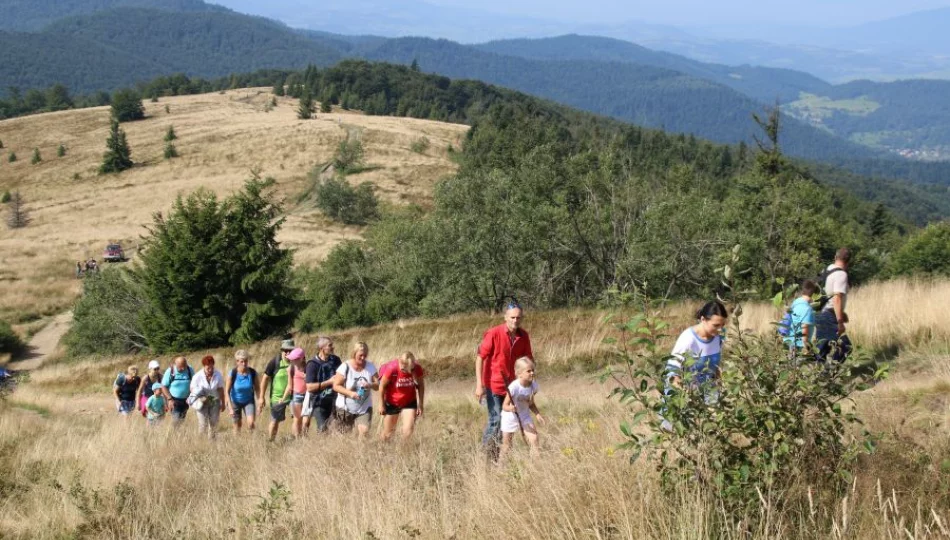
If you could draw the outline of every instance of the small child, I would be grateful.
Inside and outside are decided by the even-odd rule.
[[[508,387],[508,391],[502,407],[501,422],[502,441],[501,456],[505,456],[510,450],[514,433],[518,431],[522,432],[530,448],[532,455],[536,456],[539,452],[538,437],[537,430],[531,416],[532,411],[540,425],[544,425],[545,421],[539,411],[535,402],[535,396],[539,390],[538,384],[535,380],[535,363],[527,357],[517,359],[514,365],[516,378]]]
[[[147,420],[149,425],[152,426],[159,424],[164,418],[166,411],[166,401],[162,393],[162,387],[161,383],[156,383],[152,385],[153,394],[147,399],[146,406]]]

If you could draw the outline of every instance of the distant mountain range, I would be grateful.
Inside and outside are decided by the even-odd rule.
[[[752,142],[757,129],[750,116],[779,100],[795,118],[786,117],[783,126],[783,147],[790,155],[839,163],[847,160],[856,171],[856,161],[877,159],[876,173],[892,176],[911,175],[922,181],[934,180],[926,166],[916,166],[912,172],[890,150],[933,152],[913,156],[939,158],[950,145],[950,82],[854,83],[837,87],[807,73],[782,69],[705,63],[614,39],[573,35],[534,40],[515,39],[466,46],[445,40],[339,35],[316,31],[295,30],[277,22],[187,0],[163,3],[163,10],[116,6],[125,3],[140,6],[151,0],[54,0],[63,12],[76,14],[51,23],[38,32],[0,32],[0,47],[5,59],[0,65],[1,87],[39,88],[59,82],[80,93],[117,88],[160,75],[181,72],[194,76],[213,77],[265,68],[298,68],[308,65],[327,66],[348,57],[403,63],[418,62],[423,70],[458,78],[473,78],[542,96],[571,106],[643,125],[727,143]],[[35,4],[12,17],[22,22],[54,18]],[[21,2],[0,0],[0,10]]]

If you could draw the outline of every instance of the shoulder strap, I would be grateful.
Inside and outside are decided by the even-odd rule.
[[[232,386],[232,388],[236,380],[237,375],[237,371],[236,367],[231,369],[230,378]]]

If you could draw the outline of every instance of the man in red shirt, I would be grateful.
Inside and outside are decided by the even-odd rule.
[[[523,311],[519,304],[513,302],[508,305],[505,312],[505,323],[487,330],[479,347],[475,365],[475,396],[480,402],[484,397],[488,413],[488,421],[483,433],[482,444],[491,459],[497,459],[500,443],[500,420],[502,407],[508,386],[514,379],[514,364],[517,359],[523,357],[534,359],[528,334],[521,326],[523,319]]]

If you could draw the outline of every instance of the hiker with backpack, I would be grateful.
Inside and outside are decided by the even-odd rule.
[[[851,343],[849,338],[846,334],[846,325],[849,321],[846,310],[848,293],[850,289],[848,271],[852,252],[847,248],[841,248],[836,253],[834,263],[826,268],[819,278],[819,283],[823,288],[823,293],[820,311],[815,320],[816,324],[817,359],[821,362],[825,362],[830,359],[836,362],[842,362],[851,351]]]
[[[314,358],[307,362],[305,379],[307,392],[304,410],[304,432],[309,430],[311,419],[316,418],[317,432],[326,432],[335,407],[335,403],[337,395],[333,390],[333,376],[342,363],[341,359],[334,354],[334,343],[329,337],[320,336],[317,341],[318,352]]]
[[[166,371],[162,379],[162,390],[167,402],[167,407],[176,426],[185,419],[189,407],[188,398],[190,394],[191,381],[194,375],[194,370],[189,366],[185,357],[179,356],[174,359],[172,365]]]
[[[818,284],[811,280],[805,280],[802,284],[800,289],[801,295],[794,300],[779,325],[779,333],[790,353],[797,356],[800,352],[812,344],[815,333],[815,314],[812,305],[812,298],[818,290]]]
[[[333,378],[333,390],[337,393],[336,406],[334,414],[334,426],[341,432],[346,433],[351,431],[355,425],[361,439],[366,437],[370,429],[373,411],[372,406],[372,391],[379,389],[379,381],[375,365],[367,359],[369,349],[365,342],[359,342],[354,346],[350,359],[341,364]]]
[[[225,396],[229,413],[233,421],[235,435],[241,432],[243,418],[246,418],[248,430],[254,430],[256,417],[256,403],[258,396],[258,381],[257,372],[249,365],[249,355],[247,351],[242,349],[235,352],[236,365],[230,372],[225,385]]]
[[[143,377],[136,394],[136,402],[140,411],[143,416],[147,416],[146,406],[148,398],[153,394],[153,388],[156,383],[160,383],[161,379],[160,364],[157,359],[153,359],[148,364],[148,373]]]
[[[306,397],[306,376],[305,353],[302,348],[296,347],[288,354],[287,358],[291,365],[289,369],[290,374],[289,379],[289,389],[292,395],[290,407],[292,418],[292,434],[294,438],[301,438],[303,430],[303,413],[304,401]]]
[[[214,439],[221,413],[225,408],[225,402],[224,381],[221,372],[215,369],[215,360],[213,356],[205,355],[201,361],[203,369],[193,376],[190,386],[189,405],[195,410],[198,421],[198,430],[199,434],[207,433],[209,439]]]
[[[295,347],[293,339],[286,339],[281,342],[280,355],[272,359],[266,366],[264,375],[261,380],[259,403],[259,410],[263,410],[267,404],[267,400],[270,399],[270,411],[271,419],[268,430],[270,441],[274,441],[279,428],[279,424],[286,419],[286,411],[291,399],[290,392],[291,365],[287,357]]]
[[[507,394],[507,388],[515,378],[514,363],[517,358],[525,357],[534,360],[529,335],[521,326],[523,319],[523,310],[519,304],[513,301],[506,306],[503,323],[486,331],[478,348],[475,364],[475,398],[480,402],[484,399],[488,415],[488,419],[482,435],[482,445],[490,459],[497,460],[501,441],[500,431],[502,406]]]
[[[720,374],[720,367],[723,339],[721,334],[728,318],[728,312],[725,306],[716,299],[702,306],[695,315],[697,322],[682,332],[676,341],[666,364],[667,376],[667,389],[683,388],[684,369],[690,372],[690,389],[696,389],[702,393],[707,404],[714,404],[718,402],[719,394],[717,387]]]
[[[383,429],[381,435],[381,441],[388,441],[394,432],[398,421],[402,419],[402,439],[407,440],[412,434],[416,420],[423,415],[425,386],[424,382],[425,372],[417,362],[413,352],[407,352],[380,367],[379,392],[382,397],[383,415]]]
[[[113,384],[113,391],[117,412],[123,416],[126,416],[136,409],[136,394],[140,385],[141,380],[138,374],[138,368],[133,365],[127,368],[126,372],[118,374]]]

